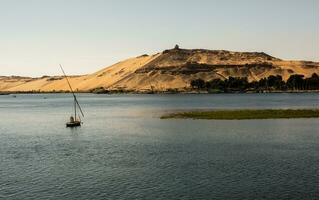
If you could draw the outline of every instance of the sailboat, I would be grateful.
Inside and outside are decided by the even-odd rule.
[[[83,117],[84,117],[84,115],[81,107],[74,92],[67,76],[66,75],[65,70],[64,72],[63,68],[61,64],[60,67],[69,86],[69,87],[74,99],[74,117],[72,116],[70,117],[70,121],[66,123],[66,127],[72,128],[75,127],[79,127],[81,126],[83,122],[81,120],[80,116],[77,116],[77,110],[78,108],[80,112]]]

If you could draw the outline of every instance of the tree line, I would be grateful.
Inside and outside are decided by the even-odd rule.
[[[193,89],[210,91],[227,92],[233,92],[240,91],[238,92],[253,91],[281,91],[294,90],[292,91],[299,90],[319,90],[319,76],[315,73],[310,77],[305,79],[304,75],[294,74],[296,75],[291,75],[287,81],[283,80],[282,76],[278,75],[272,75],[266,78],[256,81],[249,82],[247,77],[230,77],[224,80],[218,79],[214,79],[206,82],[202,79],[191,80],[191,86]]]

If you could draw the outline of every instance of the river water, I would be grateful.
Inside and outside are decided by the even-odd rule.
[[[72,112],[72,96],[65,94],[34,95],[0,96],[0,199],[172,199],[319,199],[319,119],[293,119],[226,121],[192,120],[161,120],[160,116],[171,111],[189,109],[286,108],[319,108],[319,94],[239,94],[195,95],[107,95],[79,94],[78,98],[85,112],[84,125],[79,129],[65,129],[65,124]]]

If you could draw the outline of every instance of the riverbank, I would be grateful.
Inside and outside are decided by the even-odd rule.
[[[10,93],[6,92],[0,92],[0,95],[10,95]]]
[[[249,94],[278,93],[319,93],[319,90],[283,90],[261,91],[230,91],[226,92],[216,91],[208,91],[186,90],[182,91],[176,90],[160,91],[142,90],[144,91],[124,90],[93,90],[95,91],[90,90],[88,91],[76,91],[76,93],[82,93],[103,94]],[[0,95],[17,94],[66,94],[71,92],[69,91],[17,91],[5,92],[7,91],[1,92],[0,90]]]
[[[161,119],[194,119],[217,120],[243,120],[264,119],[281,119],[304,118],[319,118],[319,109],[302,109],[298,110],[286,109],[288,110],[280,109],[264,109],[262,110],[220,110],[202,111],[198,111],[180,112],[172,113],[162,116]]]

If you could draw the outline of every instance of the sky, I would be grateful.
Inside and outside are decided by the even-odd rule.
[[[15,75],[36,77],[46,75],[60,75],[59,63],[63,65],[68,74],[86,74],[91,73],[130,57],[160,52],[166,49],[173,48],[175,44],[179,44],[181,48],[189,48],[221,49],[236,51],[252,51],[265,52],[279,58],[293,60],[306,60],[319,61],[319,1],[315,0],[201,0],[194,1],[180,0],[22,0],[0,0],[0,75]]]

